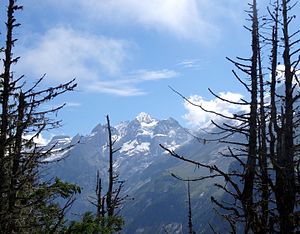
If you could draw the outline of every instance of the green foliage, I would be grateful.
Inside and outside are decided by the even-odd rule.
[[[55,179],[54,183],[50,184],[45,182],[41,184],[40,185],[31,195],[33,197],[37,197],[35,198],[41,199],[45,197],[52,198],[61,197],[65,199],[69,198],[72,195],[76,193],[80,193],[81,191],[80,187],[74,184],[63,182],[58,178],[55,178]]]
[[[73,199],[74,194],[81,192],[80,187],[76,185],[65,182],[62,182],[60,179],[56,178],[52,184],[46,183],[41,184],[34,192],[30,195],[32,200],[37,200],[41,201],[37,203],[37,208],[34,213],[35,220],[34,223],[38,223],[39,228],[35,230],[38,233],[52,233],[53,231],[58,232],[62,229],[65,221],[64,218],[64,214],[68,207],[72,204],[75,199]],[[62,198],[68,200],[64,208],[61,208],[59,204],[53,200],[57,198]]]
[[[80,192],[80,188],[75,185],[63,182],[56,178],[54,181],[45,181],[41,173],[42,167],[45,163],[44,159],[53,154],[53,148],[49,149],[44,149],[34,143],[34,139],[44,131],[59,127],[60,121],[55,120],[56,112],[61,109],[63,105],[56,108],[42,109],[41,105],[68,91],[72,91],[76,86],[73,80],[67,83],[43,89],[39,87],[45,76],[43,76],[32,84],[24,85],[29,81],[23,76],[16,78],[14,76],[13,66],[18,62],[19,57],[15,57],[13,50],[17,40],[14,37],[15,31],[20,25],[14,16],[17,11],[23,9],[22,6],[17,5],[17,0],[7,0],[6,31],[6,35],[5,46],[0,51],[3,55],[3,70],[1,71],[0,86],[0,175],[0,232],[5,234],[14,233],[58,233],[63,224],[65,213],[74,201],[73,194]],[[56,198],[63,198],[67,202],[61,207]],[[30,139],[25,139],[25,136],[31,136]]]
[[[83,216],[81,221],[72,221],[69,226],[65,229],[63,233],[68,234],[109,234],[117,232],[122,230],[122,226],[124,225],[124,220],[120,217],[112,216],[114,217],[106,217],[100,218],[94,217],[94,215],[90,212],[86,212]]]

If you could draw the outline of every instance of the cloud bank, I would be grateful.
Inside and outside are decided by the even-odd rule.
[[[197,105],[200,105],[207,110],[216,112],[227,116],[231,116],[235,113],[248,110],[248,106],[243,106],[231,104],[223,101],[217,98],[210,100],[206,100],[202,97],[197,95],[192,95],[187,99],[191,102]],[[204,128],[209,127],[212,119],[217,122],[223,118],[214,114],[203,111],[202,109],[191,104],[185,101],[184,106],[187,112],[183,117],[190,125],[199,127]],[[221,98],[229,100],[235,102],[239,102],[243,97],[241,94],[229,92],[222,92],[218,94]]]
[[[51,29],[39,37],[34,38],[29,48],[25,48],[21,51],[22,63],[22,71],[32,72],[36,76],[46,73],[50,76],[52,80],[66,81],[69,80],[75,76],[80,80],[87,80],[91,81],[96,79],[99,74],[98,70],[102,71],[111,75],[119,74],[123,62],[126,56],[126,49],[127,45],[125,41],[111,39],[109,38],[97,36],[76,31],[70,28],[60,27]]]
[[[50,30],[40,37],[33,38],[29,47],[21,49],[22,64],[18,65],[22,73],[31,75],[37,78],[46,73],[48,81],[55,82],[66,82],[75,77],[77,82],[79,83],[79,87],[85,91],[103,93],[121,96],[134,96],[147,94],[144,91],[139,89],[136,85],[142,82],[147,82],[176,77],[178,74],[171,70],[166,69],[156,70],[150,70],[142,69],[130,72],[130,74],[124,74],[123,67],[129,53],[130,42],[122,40],[118,40],[101,36],[97,36],[76,31],[70,28],[62,27],[58,27]]]
[[[152,0],[112,0],[66,0],[62,1],[54,0],[47,0],[50,5],[55,6],[59,5],[62,10],[67,11],[76,11],[76,13],[81,19],[86,20],[93,24],[101,24],[105,23],[110,25],[115,24],[130,26],[140,26],[146,29],[155,30],[161,33],[168,33],[179,38],[191,40],[203,43],[205,45],[211,43],[220,37],[222,28],[217,22],[223,20],[224,18],[239,21],[241,16],[236,13],[243,9],[244,5],[242,1],[236,0],[218,1],[220,0]]]

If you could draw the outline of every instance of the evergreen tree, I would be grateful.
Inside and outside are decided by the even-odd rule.
[[[78,187],[72,184],[64,183],[58,179],[47,181],[42,178],[42,169],[41,165],[45,164],[45,159],[53,153],[52,149],[46,150],[36,144],[34,141],[42,132],[59,126],[61,122],[53,119],[54,114],[62,108],[63,106],[47,110],[41,108],[43,104],[68,91],[72,91],[76,86],[73,79],[67,83],[39,90],[38,86],[42,83],[44,76],[36,81],[30,88],[26,88],[25,83],[31,83],[23,76],[15,78],[13,70],[13,65],[19,62],[19,57],[14,56],[13,49],[17,41],[14,37],[16,28],[20,26],[14,16],[17,11],[22,10],[22,6],[18,5],[16,0],[9,0],[7,8],[6,29],[6,42],[1,52],[3,52],[3,70],[1,74],[0,103],[1,108],[0,123],[0,210],[0,227],[1,233],[56,233],[62,225],[64,220],[64,214],[74,201],[72,194],[80,191]],[[55,200],[59,197],[67,199],[64,207],[60,207]],[[29,139],[25,136],[31,136]]]

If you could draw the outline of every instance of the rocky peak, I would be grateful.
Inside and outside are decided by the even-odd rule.
[[[135,119],[139,121],[140,123],[144,123],[148,124],[153,122],[155,121],[157,121],[148,114],[144,112],[141,112]]]

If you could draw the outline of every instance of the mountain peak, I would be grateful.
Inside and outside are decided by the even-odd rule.
[[[144,112],[141,112],[135,119],[139,121],[141,123],[150,123],[156,120],[153,118],[148,114]]]

